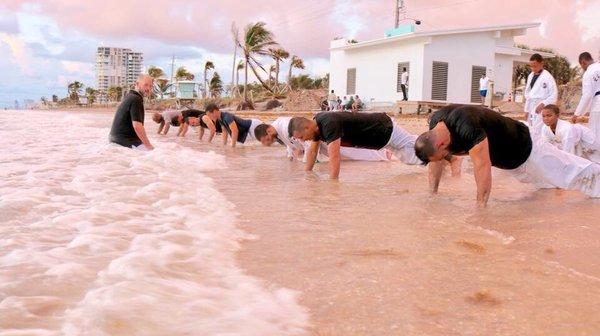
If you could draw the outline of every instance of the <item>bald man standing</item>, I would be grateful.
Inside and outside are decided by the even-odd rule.
[[[114,118],[109,137],[109,141],[129,148],[137,148],[146,150],[150,150],[154,149],[147,136],[144,126],[144,118],[145,112],[143,104],[143,96],[149,94],[153,86],[153,78],[147,75],[139,76],[134,89],[127,94],[119,106]]]

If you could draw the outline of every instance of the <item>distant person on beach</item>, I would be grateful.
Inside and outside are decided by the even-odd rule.
[[[265,146],[270,146],[276,142],[286,146],[287,156],[290,160],[298,160],[305,161],[305,155],[309,146],[309,142],[299,140],[293,137],[289,136],[288,132],[289,124],[292,118],[290,117],[279,117],[269,125],[264,123],[255,127],[255,137]],[[387,161],[390,159],[385,150],[379,151],[375,150],[352,148],[343,147],[340,152],[343,159],[350,160],[373,161]],[[318,151],[322,156],[327,157],[327,149],[321,146]]]
[[[137,80],[135,85],[135,89],[131,90],[125,97],[119,106],[115,115],[110,132],[109,141],[130,148],[138,148],[148,150],[154,149],[147,136],[144,126],[144,120],[145,112],[143,102],[143,96],[149,94],[153,87],[153,78],[147,75],[140,75]]]
[[[403,101],[407,101],[408,99],[408,95],[407,91],[408,87],[409,75],[406,67],[403,67],[403,71],[401,75],[401,88],[403,95]]]
[[[331,111],[335,110],[337,103],[337,97],[335,94],[334,90],[331,90],[331,91],[328,96],[328,101],[329,111]]]
[[[254,130],[258,125],[262,124],[262,121],[255,119],[244,119],[227,112],[221,112],[216,104],[209,104],[206,108],[206,113],[214,123],[220,123],[223,130],[223,145],[227,145],[228,136],[230,136],[232,141],[231,145],[234,149],[237,143],[244,143],[248,140],[255,140]]]
[[[363,107],[362,102],[358,95],[356,95],[353,102],[352,107],[352,111],[355,112],[356,112]]]
[[[558,148],[568,153],[583,157],[595,162],[600,162],[600,145],[591,130],[583,125],[573,124],[559,118],[560,111],[558,106],[551,104],[545,106],[542,111],[544,125],[542,129],[542,135],[543,139]]]
[[[337,100],[337,104],[335,109],[333,110],[337,111],[341,110],[342,102],[341,98],[338,95]]]
[[[157,133],[158,134],[166,135],[168,133],[170,126],[179,126],[178,124],[176,125],[173,124],[173,119],[179,116],[181,116],[181,112],[176,110],[166,110],[161,113],[155,112],[152,117],[153,121],[159,124],[159,127]]]
[[[481,99],[481,104],[483,105],[485,104],[485,100],[488,92],[489,81],[490,81],[486,73],[483,73],[480,79],[479,80],[479,91]]]
[[[391,150],[404,164],[417,165],[422,163],[414,153],[414,143],[416,136],[410,134],[399,126],[385,113],[376,113],[358,114],[346,112],[325,112],[316,115],[314,119],[310,120],[303,117],[295,117],[291,119],[288,129],[288,135],[302,141],[312,141],[307,151],[305,171],[309,172],[313,169],[321,142],[326,142],[330,165],[330,178],[337,179],[340,171],[341,147],[352,147],[379,150],[385,148]]]
[[[348,97],[344,96],[342,102],[341,101],[341,106],[340,110],[343,111],[347,108],[346,107],[349,103]]]
[[[544,60],[542,56],[536,53],[530,57],[530,62],[531,72],[528,77],[526,84],[525,95],[526,100],[524,109],[528,116],[529,125],[533,127],[534,132],[540,133],[543,125],[541,113],[543,106],[551,104],[556,104],[558,95],[557,86],[554,78],[548,71],[544,69]]]
[[[592,197],[600,197],[600,166],[588,160],[560,150],[544,141],[538,133],[533,132],[523,123],[501,115],[493,110],[484,107],[463,105],[450,105],[435,112],[430,119],[429,131],[422,134],[417,138],[415,145],[416,155],[424,162],[429,164],[429,180],[431,191],[437,193],[445,160],[451,160],[456,156],[469,155],[471,159],[477,187],[477,203],[481,206],[486,206],[492,187],[491,166],[510,171],[524,181],[531,181],[542,187],[550,186],[565,189],[578,190]]]
[[[584,52],[579,55],[579,63],[584,71],[582,82],[582,95],[572,120],[575,124],[577,122],[579,117],[583,116],[589,113],[589,126],[596,139],[600,139],[600,63],[594,61],[590,53],[588,52]]]

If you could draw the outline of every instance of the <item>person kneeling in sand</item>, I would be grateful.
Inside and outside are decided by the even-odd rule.
[[[420,135],[415,142],[415,153],[424,162],[429,164],[429,182],[432,193],[437,193],[444,161],[452,159],[456,155],[469,155],[473,164],[477,191],[477,203],[481,206],[486,206],[492,187],[491,166],[508,170],[524,181],[532,181],[544,186],[550,185],[565,189],[578,190],[592,197],[600,197],[600,165],[561,150],[544,141],[539,133],[532,131],[523,123],[501,115],[493,110],[478,106],[450,105],[435,112],[431,117],[429,126],[430,130]]]
[[[287,157],[291,160],[295,159],[305,161],[305,154],[310,142],[300,141],[288,135],[288,130],[291,117],[279,117],[269,125],[264,123],[255,127],[255,136],[264,146],[271,146],[274,142],[278,142],[286,147],[287,153]],[[350,160],[373,161],[389,161],[391,154],[386,150],[376,150],[342,147],[340,153],[343,159]],[[319,149],[319,154],[327,157],[327,147],[322,143]],[[318,161],[324,161],[321,157]]]
[[[215,124],[220,123],[222,129],[224,129],[223,133],[223,145],[227,144],[228,135],[231,136],[232,144],[230,145],[234,148],[238,142],[243,144],[248,140],[256,140],[254,134],[254,129],[263,122],[258,119],[244,119],[227,112],[221,112],[216,104],[209,104],[206,108],[206,113]]]
[[[158,134],[166,135],[168,132],[171,126],[178,126],[178,124],[174,124],[174,119],[181,116],[181,112],[176,110],[166,110],[161,113],[155,112],[152,117],[153,121],[159,124],[159,127],[157,133]]]
[[[330,178],[335,179],[339,178],[341,155],[341,147],[352,147],[379,150],[384,148],[391,150],[404,164],[415,165],[423,164],[415,154],[414,147],[416,136],[409,133],[399,126],[385,113],[371,113],[359,114],[348,112],[324,112],[316,115],[314,119],[310,120],[303,117],[295,117],[291,119],[288,129],[288,135],[302,141],[312,141],[306,155],[306,164],[305,171],[309,172],[313,169],[321,142],[326,142],[330,165]]]
[[[559,118],[560,111],[558,106],[551,104],[545,106],[542,110],[542,114],[544,125],[542,129],[542,135],[544,140],[564,151],[572,154],[580,156],[595,162],[600,162],[600,145],[590,129],[582,125],[576,124],[572,124]]]
[[[135,85],[135,89],[130,91],[120,104],[114,117],[109,136],[109,141],[129,148],[138,148],[148,150],[154,149],[147,136],[144,126],[144,120],[145,112],[143,104],[143,96],[147,95],[151,92],[153,85],[153,78],[147,75],[140,75]]]

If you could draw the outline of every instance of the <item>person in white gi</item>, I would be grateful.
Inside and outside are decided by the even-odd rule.
[[[415,154],[424,162],[429,164],[429,179],[431,191],[437,193],[443,167],[444,160],[449,160],[455,155],[469,155],[473,164],[473,170],[477,187],[477,203],[481,206],[486,206],[492,187],[492,167],[508,170],[521,181],[534,183],[539,187],[553,187],[580,191],[591,197],[600,198],[600,165],[575,155],[562,151],[543,140],[540,134],[532,131],[524,124],[485,107],[468,105],[450,105],[435,112],[430,119],[429,131],[420,135],[415,142]]]
[[[600,145],[591,131],[583,125],[573,124],[559,118],[560,111],[557,105],[550,104],[545,106],[542,111],[544,125],[542,129],[542,136],[544,140],[564,151],[575,155],[580,156],[595,162],[600,162]]]
[[[403,100],[406,101],[408,100],[408,87],[409,75],[405,66],[401,75],[401,88],[403,95]]]
[[[331,90],[330,94],[329,94],[327,99],[328,101],[328,106],[330,111],[332,111],[336,109],[337,105],[337,97],[334,91],[335,90]]]
[[[556,104],[558,93],[556,83],[553,77],[548,71],[543,68],[544,62],[543,57],[539,54],[533,54],[530,59],[530,66],[532,71],[529,75],[526,83],[525,96],[526,100],[525,105],[525,111],[528,115],[528,119],[529,125],[533,127],[534,132],[540,133],[543,125],[541,113],[542,108],[546,105],[552,104]]]
[[[572,122],[577,122],[578,118],[588,113],[590,114],[589,121],[589,127],[596,138],[596,139],[600,139],[600,63],[595,63],[590,53],[586,52],[579,55],[579,61],[580,65],[585,72],[582,79],[582,96],[576,110]]]
[[[274,142],[278,142],[286,147],[287,158],[291,160],[298,160],[305,161],[309,143],[289,136],[288,129],[291,117],[279,117],[269,125],[265,124],[258,125],[254,130],[255,136],[264,146],[271,146]],[[343,148],[341,151],[342,158],[348,160],[373,161],[388,161],[390,158],[385,150],[374,150],[355,148]],[[327,161],[327,147],[318,149],[320,156],[319,161]]]

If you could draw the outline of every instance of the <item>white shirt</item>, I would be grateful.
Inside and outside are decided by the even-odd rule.
[[[486,77],[480,78],[479,83],[479,90],[486,90],[488,89],[489,79],[487,76]]]
[[[161,114],[165,123],[171,125],[171,122],[174,117],[182,115],[180,111],[174,110],[166,110],[161,113]]]
[[[544,68],[532,88],[530,85],[534,75],[533,71],[529,74],[526,85],[525,94],[526,101],[525,106],[525,112],[534,113],[537,106],[541,103],[545,105],[556,104],[558,93],[557,87],[554,77]]]
[[[575,116],[582,116],[589,112],[592,106],[592,101],[596,101],[600,103],[600,96],[595,96],[596,92],[600,91],[600,63],[597,62],[589,65],[582,78],[582,95],[579,103],[575,112]]]
[[[276,129],[278,139],[282,141],[286,147],[287,153],[288,158],[294,157],[294,149],[297,151],[304,151],[304,144],[300,141],[296,139],[290,138],[288,135],[288,128],[290,121],[292,117],[279,117],[270,124]]]
[[[576,146],[581,145],[588,148],[592,148],[595,147],[595,137],[591,130],[584,126],[575,124],[575,125],[563,120],[558,119],[556,129],[553,133],[549,126],[544,125],[542,129],[542,135],[544,140],[564,151],[572,154],[576,154]]]
[[[408,83],[409,76],[408,75],[408,71],[407,73],[406,71],[401,74],[401,85],[407,85]]]

